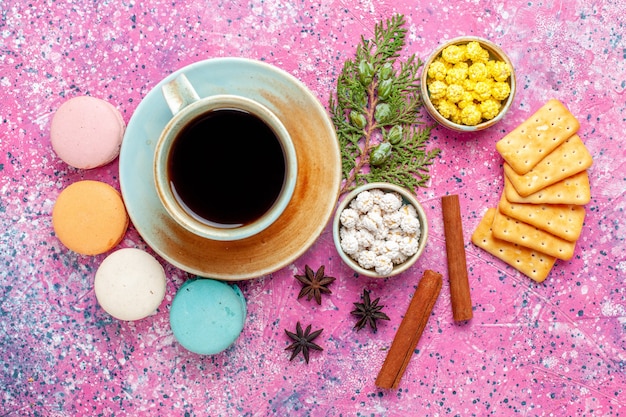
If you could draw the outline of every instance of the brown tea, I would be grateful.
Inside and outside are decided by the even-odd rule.
[[[256,116],[245,111],[234,109],[217,109],[204,114],[186,126],[175,139],[168,160],[168,173],[172,190],[179,203],[190,215],[203,222],[217,227],[228,228],[238,227],[255,221],[270,209],[279,196],[285,182],[286,162],[282,147],[274,131]]]

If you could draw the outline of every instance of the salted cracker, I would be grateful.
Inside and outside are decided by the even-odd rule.
[[[572,205],[538,204],[532,204],[512,203],[506,200],[503,193],[498,206],[499,211],[513,219],[521,221],[568,241],[573,242],[577,240],[581,233],[586,212],[584,206]]]
[[[494,208],[489,208],[478,225],[473,234],[471,239],[474,244],[521,272],[536,282],[541,282],[545,280],[555,263],[556,258],[545,254],[519,245],[495,238],[491,228],[495,214],[497,210]]]
[[[578,135],[574,134],[543,159],[533,168],[524,175],[519,175],[506,163],[504,163],[504,172],[520,195],[525,197],[555,183],[585,170],[591,166],[593,161],[591,155]]]
[[[573,255],[576,242],[567,241],[529,224],[512,218],[504,214],[497,210],[495,214],[492,226],[492,232],[494,237],[532,249],[563,260],[569,260]]]
[[[496,143],[496,148],[503,158],[518,175],[524,175],[529,171],[563,142],[577,132],[580,126],[579,122],[559,100],[551,99],[530,117]]]
[[[516,203],[543,204],[567,204],[584,205],[589,203],[591,197],[589,180],[587,170],[581,172],[551,185],[525,197],[520,196],[515,189],[506,175],[504,177],[504,195],[509,202]]]

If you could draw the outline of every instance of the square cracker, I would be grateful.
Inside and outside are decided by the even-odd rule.
[[[521,175],[525,174],[563,142],[577,132],[580,126],[579,122],[559,100],[551,99],[530,117],[496,143],[496,148],[503,158],[517,174]]]
[[[588,203],[591,199],[589,180],[587,171],[586,170],[551,185],[525,197],[520,196],[515,189],[506,175],[504,177],[504,193],[507,200],[512,203],[551,204],[567,204],[584,205]]]
[[[576,241],[580,235],[583,225],[586,212],[584,206],[574,205],[530,204],[512,203],[506,200],[503,193],[498,206],[500,212],[516,220],[522,221],[570,242]]]
[[[521,272],[536,282],[540,282],[544,281],[554,265],[556,258],[530,249],[519,245],[498,239],[493,236],[491,226],[496,212],[496,208],[489,208],[474,232],[471,239],[474,244]]]
[[[567,241],[538,228],[526,223],[512,218],[496,210],[492,227],[492,233],[496,238],[520,245],[546,254],[562,260],[569,260],[573,255],[576,242]]]
[[[587,169],[592,165],[592,157],[578,135],[574,134],[541,161],[532,169],[522,176],[518,174],[506,163],[504,163],[504,172],[520,195],[525,197],[553,184]]]

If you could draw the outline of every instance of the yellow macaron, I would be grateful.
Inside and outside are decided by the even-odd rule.
[[[122,239],[128,227],[129,219],[120,193],[112,187],[104,182],[89,180],[83,180],[72,184],[63,190],[58,197],[52,212],[52,221],[54,230],[59,240],[69,249],[83,255],[95,255],[105,253],[117,245]]]

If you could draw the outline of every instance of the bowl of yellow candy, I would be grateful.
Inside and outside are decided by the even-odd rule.
[[[502,119],[512,103],[516,88],[515,72],[511,61],[501,48],[488,40],[476,37],[458,37],[439,46],[425,63],[421,78],[421,91],[425,107],[431,116],[441,125],[455,131],[470,132],[481,130],[492,126]]]

